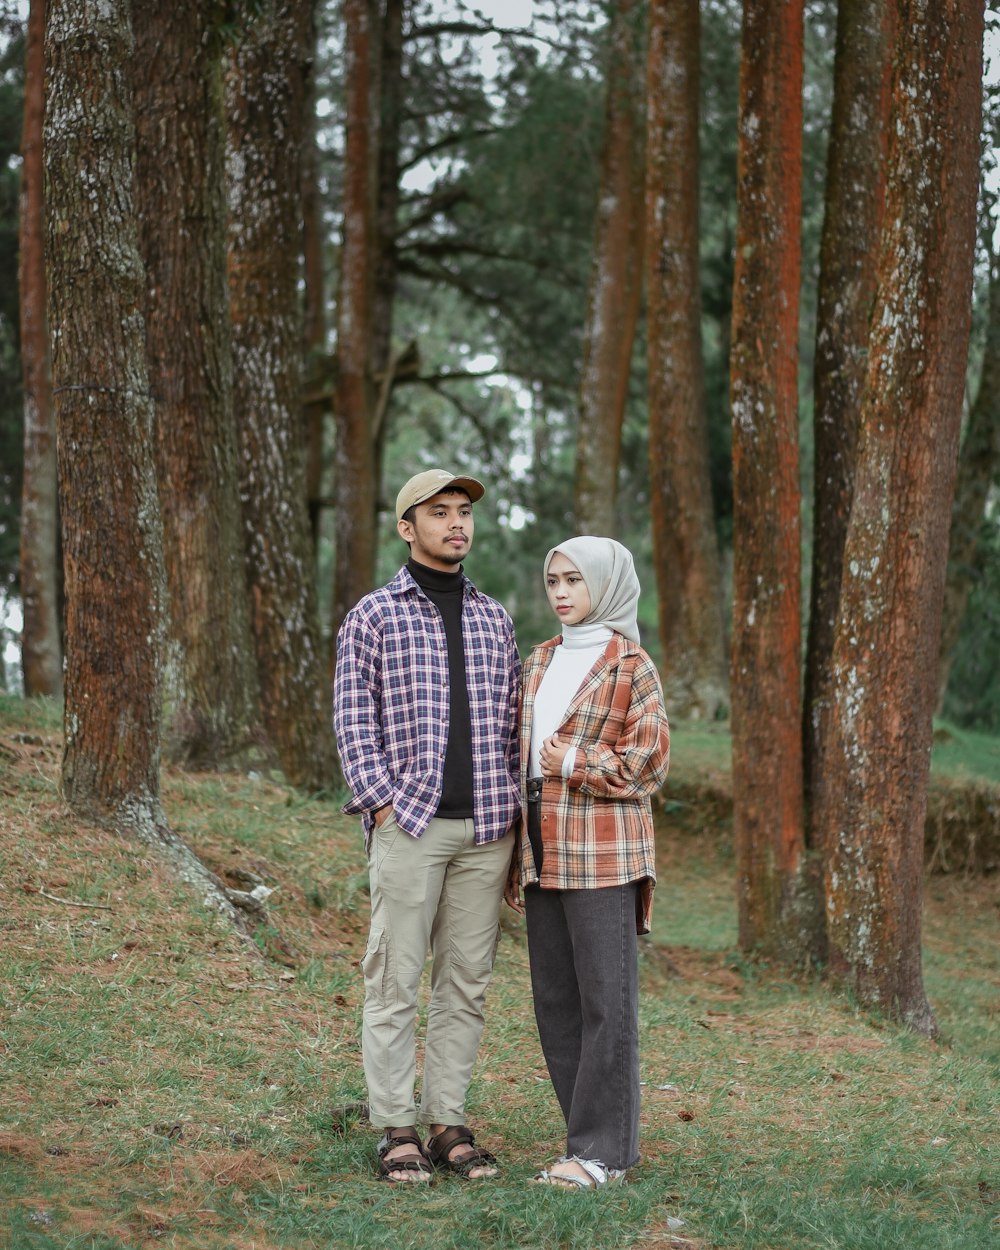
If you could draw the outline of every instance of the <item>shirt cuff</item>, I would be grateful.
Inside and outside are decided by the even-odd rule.
[[[395,795],[391,784],[387,780],[373,783],[351,797],[341,810],[346,814],[355,814],[372,815],[382,807],[393,804]]]

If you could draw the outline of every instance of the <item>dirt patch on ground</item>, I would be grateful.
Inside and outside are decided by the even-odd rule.
[[[32,1138],[14,1133],[6,1132],[0,1132],[0,1156],[30,1162],[38,1162],[43,1156],[44,1152],[39,1142]]]
[[[258,1184],[282,1183],[287,1180],[288,1168],[282,1169],[274,1161],[265,1158],[255,1151],[245,1150],[237,1152],[216,1151],[199,1153],[195,1160],[199,1172],[214,1185],[221,1187],[238,1186],[245,1189]]]

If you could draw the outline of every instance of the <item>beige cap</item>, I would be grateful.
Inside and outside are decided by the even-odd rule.
[[[443,469],[436,468],[423,471],[410,478],[399,491],[396,502],[397,522],[409,508],[426,500],[451,487],[461,489],[468,494],[470,501],[475,502],[481,499],[485,492],[485,487],[477,480],[468,476],[455,475]]]

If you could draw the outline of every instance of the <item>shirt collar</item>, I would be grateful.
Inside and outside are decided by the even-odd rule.
[[[412,592],[423,596],[423,591],[413,577],[406,565],[403,565],[390,582],[386,584],[386,590],[398,597]],[[479,592],[463,570],[462,577],[462,582],[466,595],[478,596]]]

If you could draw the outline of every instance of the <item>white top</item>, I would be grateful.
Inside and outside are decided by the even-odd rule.
[[[552,657],[536,692],[533,708],[528,776],[541,776],[540,752],[543,741],[558,729],[564,719],[566,711],[588,673],[601,656],[614,632],[602,624],[563,626],[561,645],[553,649]],[[574,769],[577,744],[573,744],[563,760],[562,777],[569,777]]]

